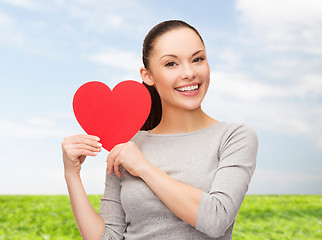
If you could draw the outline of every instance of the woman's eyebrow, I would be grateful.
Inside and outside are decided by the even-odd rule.
[[[195,56],[196,55],[202,51],[205,51],[202,49],[200,50],[199,50],[194,53],[193,53],[191,57]]]
[[[173,54],[165,54],[167,55],[163,55],[160,59],[162,59],[164,57],[169,57],[178,58],[178,56]],[[200,50],[199,50],[192,54],[191,57],[193,57],[202,51],[205,51],[202,49]]]
[[[179,57],[173,54],[165,54],[167,55],[163,55],[160,59],[162,59],[164,57],[172,57],[177,58]]]

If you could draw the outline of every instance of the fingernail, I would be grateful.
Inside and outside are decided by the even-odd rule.
[[[100,141],[100,138],[99,137],[95,137],[95,140]]]
[[[101,147],[103,145],[101,143],[97,143],[97,146]]]

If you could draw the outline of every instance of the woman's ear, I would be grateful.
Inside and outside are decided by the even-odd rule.
[[[148,85],[151,86],[155,85],[154,84],[150,71],[143,67],[141,67],[140,72],[141,77],[143,81],[144,82]]]

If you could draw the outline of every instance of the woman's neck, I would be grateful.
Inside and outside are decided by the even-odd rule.
[[[210,126],[214,124],[218,121],[210,117],[202,111],[201,106],[194,110],[189,111],[189,110],[168,109],[162,113],[162,117],[160,123],[152,130],[148,133],[157,134],[169,134],[184,133],[196,131]]]

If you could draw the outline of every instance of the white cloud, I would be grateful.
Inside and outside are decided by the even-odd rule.
[[[127,51],[117,50],[112,49],[103,53],[94,54],[88,57],[88,60],[101,64],[119,68],[130,71],[135,71],[137,72],[138,70],[142,65],[140,56],[136,53],[131,51]]]
[[[76,5],[76,4],[71,6],[70,15],[74,18],[76,18],[81,19],[85,21],[85,26],[84,24],[85,29],[94,29],[101,33],[104,32],[114,29],[121,28],[124,23],[124,17],[115,13],[111,12],[107,13],[103,15],[103,11],[104,7],[107,11],[107,7],[103,6],[103,8],[99,9],[97,5],[94,7],[96,5],[92,3],[88,6]],[[97,15],[94,14],[96,13]]]
[[[0,170],[0,194],[68,194],[66,183],[64,177],[64,173],[61,156],[59,155],[56,160],[57,162],[54,167],[37,167],[37,163],[36,163],[24,158],[25,164],[16,164],[16,166],[7,166],[2,163]],[[98,163],[92,164],[85,162],[81,172],[82,181],[87,194],[103,194],[104,190],[105,173],[106,165],[105,160],[105,156],[100,159],[93,159],[88,157],[87,161],[95,161]]]
[[[47,2],[40,1],[16,0],[5,0],[5,3],[29,9],[37,10],[36,13],[43,12],[41,13],[49,16],[39,21],[39,16],[27,16],[23,20],[17,16],[0,13],[0,33],[1,31],[0,45],[8,45],[14,47],[18,46],[25,52],[32,55],[39,55],[49,57],[62,57],[69,53],[65,50],[70,44],[74,43],[73,47],[78,48],[77,52],[94,52],[105,48],[106,45],[111,48],[115,45],[105,38],[116,35],[121,38],[129,38],[129,42],[143,37],[146,31],[145,26],[150,22],[152,15],[150,11],[146,11],[146,6],[136,2],[127,0],[123,1],[102,1],[98,0],[90,1],[86,0],[78,1],[63,1],[59,0]],[[58,21],[49,21],[54,18]]]
[[[119,31],[124,34],[130,32],[132,35],[137,33],[142,28],[142,24],[137,24],[140,22],[144,23],[151,19],[152,15],[146,8],[146,6],[139,2],[131,0],[116,1],[84,0],[80,1],[74,0],[73,1],[60,4],[59,8],[63,8],[71,18],[79,19],[83,22],[82,26],[83,26],[85,30],[93,30],[98,33],[105,33],[113,31]]]
[[[73,0],[69,1],[59,0],[50,1],[30,0],[0,0],[1,1],[16,7],[26,8],[24,9],[41,11],[44,13],[52,14],[59,13],[59,19],[61,16],[79,20],[82,22],[81,23],[82,30],[93,30],[98,33],[105,33],[113,31],[126,32],[131,32],[132,35],[137,33],[139,29],[142,30],[142,24],[136,24],[139,22],[144,23],[149,22],[154,15],[147,9],[145,5],[140,2],[133,0],[114,1],[108,0],[103,1],[99,0]]]
[[[7,44],[14,45],[22,45],[23,41],[23,35],[17,30],[16,25],[16,19],[6,14],[0,12],[0,29],[1,35],[0,40],[0,44],[2,44],[9,45]]]
[[[322,150],[322,136],[320,136],[317,143],[317,147]]]
[[[0,119],[0,134],[1,138],[8,137],[21,137],[30,139],[37,138],[58,137],[62,137],[74,134],[74,131],[60,129],[54,126],[54,124],[51,120],[32,118],[25,122],[18,122]]]
[[[0,15],[0,26],[11,26],[13,25],[15,21],[14,18],[11,17],[2,13]]]
[[[60,141],[51,142],[41,141],[36,145],[34,145],[26,150],[23,145],[19,146],[19,151],[16,151],[17,145],[14,146],[10,144],[9,149],[4,149],[0,162],[0,194],[68,194],[66,183],[64,177],[64,171]],[[83,163],[81,172],[82,182],[88,194],[103,194],[106,169],[106,163],[107,151],[103,149],[104,150],[94,157],[87,157],[85,162]],[[9,141],[0,140],[1,144],[7,146]]]
[[[33,166],[29,160],[25,159],[28,164],[13,167],[9,167],[2,164],[0,171],[1,175],[0,194],[67,194],[67,190],[66,185],[64,180],[63,169],[58,169],[46,168],[40,169],[35,166]]]
[[[297,171],[289,171],[277,169],[256,169],[249,189],[249,193],[264,194],[321,194],[322,175],[318,173],[318,169],[310,171],[310,173],[305,173]]]
[[[282,133],[286,133],[292,135],[300,135],[305,136],[313,141],[318,147],[322,130],[322,110],[318,99],[322,97],[321,77],[317,75],[307,75],[299,78],[300,80],[291,82],[283,87],[261,82],[257,80],[251,75],[240,72],[215,72],[211,74],[211,82],[207,96],[204,102],[204,106],[213,116],[226,121],[240,121],[247,122],[257,128]],[[316,99],[316,101],[311,101],[311,98]]]
[[[228,48],[221,51],[218,57],[223,61],[223,67],[228,68],[232,68],[236,67],[239,63],[240,59],[241,61],[241,57],[237,52],[232,49],[231,49]]]
[[[56,118],[58,118],[66,120],[74,120],[75,118],[75,117],[72,111],[53,111],[49,113],[50,116]]]
[[[235,99],[242,100],[257,101],[263,99],[269,99],[276,100],[276,98],[282,99],[293,98],[320,97],[322,96],[322,75],[314,74],[309,73],[309,74],[303,76],[299,76],[287,85],[274,85],[262,82],[254,78],[252,75],[240,72],[230,72],[216,71],[212,73],[212,81],[210,87],[211,89],[224,95]]]
[[[300,77],[300,82],[290,89],[293,95],[301,97],[311,96],[316,97],[322,97],[322,75],[312,73],[308,73],[307,75]]]
[[[315,146],[320,146],[320,137],[322,133],[322,111],[321,107],[322,87],[321,60],[318,55],[322,55],[322,15],[320,9],[322,9],[322,2],[313,0],[304,1],[298,0],[291,1],[287,0],[265,0],[261,1],[243,0],[237,0],[236,9],[240,14],[241,27],[239,32],[238,39],[243,48],[251,45],[252,49],[248,47],[241,57],[244,65],[254,65],[252,72],[242,72],[232,67],[228,69],[221,67],[219,71],[214,73],[213,83],[210,89],[216,97],[216,101],[220,101],[224,105],[229,106],[233,113],[229,113],[233,120],[236,115],[251,122],[263,129],[267,129],[290,134],[299,134],[313,140]],[[254,61],[252,57],[259,60]]]
[[[241,20],[245,27],[250,30],[253,35],[266,41],[266,45],[273,49],[292,50],[307,52],[313,54],[322,54],[322,16],[321,12],[322,6],[322,1],[310,0],[305,1],[299,0],[264,0],[260,1],[246,0],[238,0],[235,8],[241,13]]]
[[[212,81],[210,87],[213,91],[218,92],[218,93],[231,98],[241,100],[255,101],[267,97],[279,97],[283,96],[283,90],[278,87],[271,86],[267,84],[259,82],[254,80],[252,76],[242,73],[231,73],[218,71],[212,72]]]
[[[16,7],[20,7],[32,10],[35,10],[39,8],[39,7],[35,1],[25,0],[1,0],[1,1],[12,5]]]
[[[29,118],[27,119],[27,123],[28,123],[35,126],[44,127],[51,127],[55,125],[55,124],[52,120],[44,118],[36,117],[32,117],[34,118]]]
[[[48,39],[40,37],[35,36],[35,34],[30,34],[28,31],[26,32],[25,26],[21,27],[21,22],[19,18],[15,18],[9,15],[0,12],[0,30],[1,34],[0,41],[0,48],[3,45],[7,47],[8,46],[15,49],[22,50],[27,53],[34,55],[39,55],[48,57],[49,56],[57,56],[57,52],[52,49],[54,45],[52,43],[52,39]],[[30,25],[39,29],[47,25],[43,22],[35,22]],[[27,20],[25,24],[28,25],[28,21]]]

